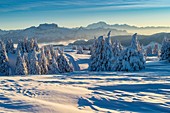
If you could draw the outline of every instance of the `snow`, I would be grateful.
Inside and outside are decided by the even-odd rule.
[[[16,76],[0,77],[0,112],[18,113],[33,112],[37,112],[41,113],[43,112],[50,113],[48,112],[59,113],[82,113],[105,112],[157,112],[170,112],[170,96],[169,98],[170,90],[170,66],[168,62],[164,61],[160,61],[156,60],[156,58],[152,61],[146,61],[146,69],[138,72],[91,72],[87,71],[89,59],[90,55],[82,54],[76,54],[76,52],[66,52],[66,56],[70,59],[73,65],[78,65],[80,69],[71,73],[69,73],[58,75],[54,75],[20,76]],[[149,58],[152,59],[152,57]]]
[[[63,48],[64,52],[64,58],[71,63],[74,68],[74,72],[66,73],[62,74],[44,75],[40,75],[4,76],[0,76],[0,113],[25,113],[29,112],[44,113],[94,113],[98,113],[135,112],[154,112],[158,113],[165,112],[170,112],[170,64],[166,61],[159,61],[159,58],[155,56],[153,57],[146,57],[146,68],[140,71],[132,72],[115,72],[117,71],[109,72],[105,71],[101,72],[92,72],[88,71],[90,59],[89,51],[84,50],[84,54],[77,54],[77,52],[71,49],[71,47]],[[9,53],[8,52],[9,64],[11,67],[15,67],[17,55]],[[53,64],[50,70],[55,71],[52,67],[56,67],[55,61],[53,58]]]

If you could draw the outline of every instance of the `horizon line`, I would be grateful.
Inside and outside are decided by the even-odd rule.
[[[161,25],[159,26],[149,25],[151,26],[147,25],[149,26],[144,26],[134,25],[126,23],[113,23],[113,24],[105,22],[106,21],[97,21],[99,22],[90,23],[86,25],[82,26],[84,25],[76,26],[71,26],[73,27],[61,25],[59,23],[53,22],[43,22],[45,23],[41,22],[43,23],[38,23],[38,25],[31,25],[26,27],[16,28],[18,27],[9,29],[7,28],[8,29],[2,28],[0,28],[0,30],[6,31],[15,30],[22,30],[32,27],[37,27],[41,25],[42,24],[54,24],[58,26],[58,27],[65,28],[70,28],[70,29],[74,28],[78,28],[83,27],[84,28],[88,26],[88,25],[95,24],[102,22],[107,24],[108,25],[127,25],[132,27],[143,28],[147,28],[151,27],[149,28],[153,27],[158,28],[162,27],[166,28],[170,28],[170,26],[165,26]]]

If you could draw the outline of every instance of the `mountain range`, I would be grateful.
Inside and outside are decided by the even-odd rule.
[[[158,32],[166,32],[170,31],[170,27],[140,27],[132,26],[125,24],[116,24],[110,25],[104,22],[97,22],[99,23],[94,23],[89,25],[85,27],[69,28],[61,27],[56,24],[50,24],[44,23],[46,24],[41,24],[38,26],[37,27],[33,26],[25,29],[15,30],[0,30],[0,39],[5,40],[9,39],[13,39],[14,42],[19,42],[17,41],[26,37],[31,38],[35,38],[41,43],[52,42],[56,42],[72,40],[83,39],[88,39],[86,40],[92,39],[101,35],[107,36],[106,35],[110,30],[112,36],[115,37],[115,36],[120,39],[123,38],[123,40],[126,39],[132,35],[132,34],[137,32],[137,33],[141,34],[141,33],[146,31],[152,33],[153,31]],[[165,34],[166,36],[166,33],[161,33],[163,34],[158,36],[164,37]],[[149,37],[149,35],[140,35],[143,37]]]
[[[148,45],[151,43],[157,43],[162,44],[162,42],[165,37],[170,39],[170,33],[156,33],[158,34],[148,35],[139,35],[137,36],[139,41],[141,45],[147,46]],[[122,45],[126,47],[130,45],[131,43],[132,36],[130,35],[122,35],[120,36],[113,36],[111,37],[111,41],[114,42],[116,40],[120,41]],[[90,39],[86,41],[84,40],[76,40],[75,42],[71,43],[68,44],[71,45],[89,45],[93,44],[94,40],[95,39]]]
[[[111,25],[101,21],[97,23],[90,24],[85,28],[90,29],[94,29],[98,28],[109,29],[107,28],[111,29],[124,30],[125,30],[129,33],[137,33],[143,35],[151,35],[156,33],[165,32],[170,32],[170,27],[159,26],[157,27],[153,26],[141,27],[133,26],[126,24],[115,24]]]

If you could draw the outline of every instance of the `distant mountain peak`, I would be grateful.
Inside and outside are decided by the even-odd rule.
[[[86,28],[91,29],[101,28],[105,28],[109,26],[106,22],[100,21],[96,23],[89,24]]]
[[[41,24],[36,28],[45,29],[53,29],[58,27],[58,25],[54,23],[50,24],[46,23],[45,24]]]

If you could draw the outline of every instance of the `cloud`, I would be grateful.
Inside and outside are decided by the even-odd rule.
[[[79,0],[16,0],[10,1],[12,0],[7,0],[4,2],[5,1],[0,1],[0,12],[5,12],[24,11],[33,11],[38,10],[47,11],[51,10],[60,11],[73,10],[84,11],[97,10],[95,11],[106,10],[116,10],[127,9],[146,8],[155,8],[170,7],[170,1],[168,0],[147,0],[149,1],[143,0],[107,0],[103,1],[99,0],[83,0],[85,1]]]

